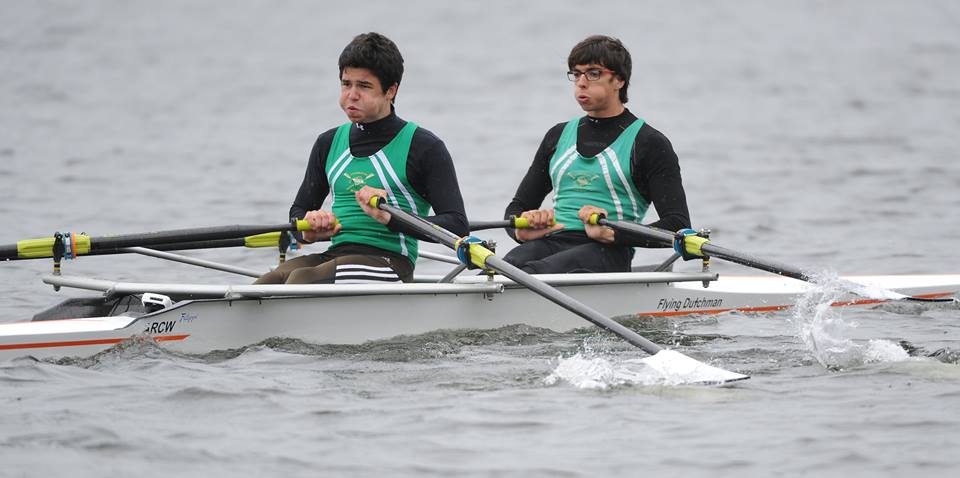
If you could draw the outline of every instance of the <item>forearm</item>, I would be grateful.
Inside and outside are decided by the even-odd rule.
[[[549,173],[549,163],[555,151],[558,134],[555,127],[546,134],[531,164],[517,189],[513,198],[504,210],[504,219],[514,216],[520,216],[524,211],[540,209],[544,199],[553,188]],[[517,241],[514,229],[508,228],[507,232],[510,237]]]
[[[312,149],[302,183],[289,210],[289,219],[302,219],[306,217],[307,212],[320,209],[329,192],[329,185],[325,172],[325,159],[329,149],[329,141],[324,141],[325,135],[320,136]],[[304,237],[299,233],[295,233],[296,238],[301,242]]]

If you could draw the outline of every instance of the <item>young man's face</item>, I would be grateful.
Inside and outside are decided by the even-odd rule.
[[[619,90],[625,83],[610,70],[598,64],[575,65],[572,71],[580,73],[579,78],[574,81],[574,92],[575,98],[581,108],[591,116],[599,117],[614,116],[622,111],[623,106],[619,98]],[[597,73],[600,77],[595,80],[591,80]]]
[[[388,116],[391,110],[390,105],[396,94],[398,85],[394,84],[384,92],[378,79],[369,69],[346,67],[341,75],[341,91],[339,104],[351,122],[369,123]]]

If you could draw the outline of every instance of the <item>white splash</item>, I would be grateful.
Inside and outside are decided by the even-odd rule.
[[[834,274],[822,273],[816,275],[814,286],[809,289],[798,299],[793,315],[798,328],[798,335],[807,349],[823,367],[835,370],[871,363],[904,361],[909,358],[907,352],[897,344],[886,340],[873,339],[865,344],[859,344],[848,338],[850,330],[857,327],[857,323],[844,321],[839,308],[831,307],[833,303],[841,300],[851,289],[848,281],[839,278]]]
[[[703,363],[673,350],[664,349],[654,355],[639,359],[630,359],[622,361],[612,361],[605,357],[595,357],[589,358],[580,353],[567,358],[560,357],[556,369],[544,380],[549,385],[564,381],[578,388],[591,389],[603,389],[624,385],[668,385],[672,386],[690,384],[720,384],[750,378],[747,376],[725,370]]]

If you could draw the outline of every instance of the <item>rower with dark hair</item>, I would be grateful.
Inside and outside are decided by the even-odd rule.
[[[554,126],[546,134],[512,201],[506,208],[505,217],[520,216],[529,219],[530,229],[507,230],[520,244],[504,256],[505,260],[531,273],[600,272],[630,271],[634,251],[632,246],[660,247],[656,244],[639,243],[616,235],[611,228],[587,224],[592,213],[601,213],[619,221],[641,222],[650,204],[654,204],[660,218],[650,226],[673,231],[689,228],[690,220],[677,157],[668,138],[625,108],[632,67],[630,54],[619,40],[599,35],[586,38],[573,48],[568,58],[568,79],[574,83],[574,98],[587,115]],[[552,189],[555,193],[553,209],[541,209],[542,201]]]
[[[290,209],[290,217],[306,219],[314,229],[302,233],[303,242],[329,240],[333,243],[325,252],[298,257],[259,278],[256,283],[341,283],[379,281],[394,282],[411,282],[418,251],[418,239],[428,239],[392,220],[391,214],[368,206],[372,196],[383,196],[391,205],[415,214],[459,235],[466,235],[468,226],[453,162],[443,142],[431,132],[399,118],[395,112],[394,104],[403,73],[403,59],[394,42],[379,33],[366,33],[357,36],[346,46],[338,59],[341,90],[339,103],[350,122],[320,134],[313,147],[302,184]],[[328,209],[320,209],[329,194],[331,201]],[[427,216],[432,207],[435,215]]]

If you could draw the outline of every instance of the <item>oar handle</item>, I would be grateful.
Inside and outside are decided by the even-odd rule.
[[[525,229],[530,227],[529,219],[522,216],[510,216],[509,218],[495,221],[471,221],[469,225],[471,231],[477,231],[482,230],[504,228]],[[551,222],[550,226],[556,225],[556,219],[554,218]]]

